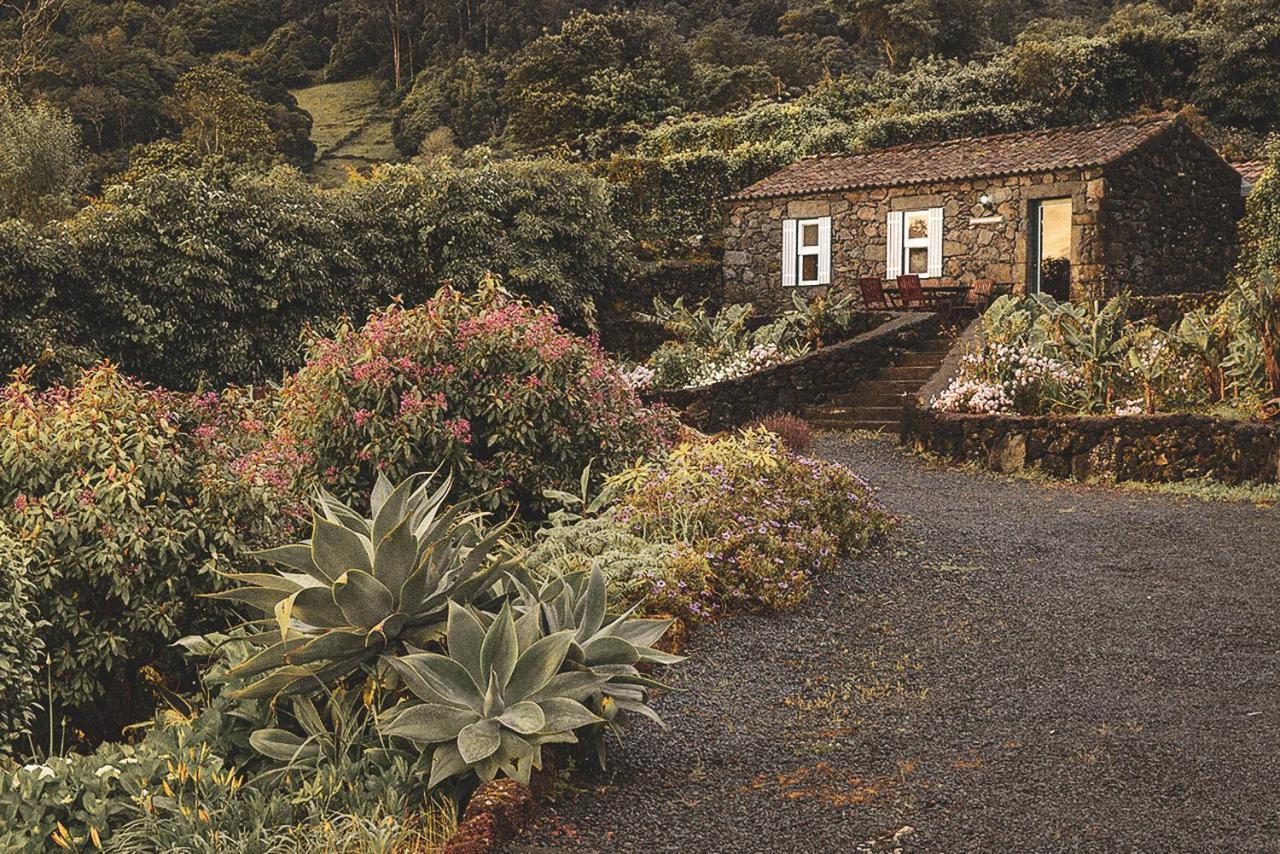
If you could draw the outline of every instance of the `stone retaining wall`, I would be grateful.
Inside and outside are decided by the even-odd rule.
[[[909,399],[903,418],[902,442],[917,449],[933,452],[955,462],[975,462],[1006,474],[1034,468],[1054,477],[1082,480],[1101,477],[1121,481],[1168,482],[1207,477],[1227,484],[1280,482],[1280,425],[1185,414],[1080,417],[1076,416],[1023,416],[940,413],[927,408],[922,401]]]
[[[870,331],[843,342],[819,349],[797,359],[742,377],[699,388],[656,391],[645,394],[646,401],[665,404],[678,411],[686,423],[704,432],[713,432],[737,426],[774,412],[795,412],[802,406],[822,402],[828,394],[846,391],[892,362],[900,352],[937,335],[941,322],[940,316],[932,313],[893,313],[885,323]]]

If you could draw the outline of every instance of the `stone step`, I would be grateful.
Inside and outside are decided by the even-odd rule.
[[[877,421],[840,418],[837,419],[810,420],[811,427],[819,430],[842,431],[852,431],[859,430],[897,434],[901,428],[901,423],[897,421]]]
[[[877,394],[909,394],[918,391],[923,384],[917,380],[886,379],[879,379],[867,380],[857,385],[853,393],[872,395]]]
[[[927,366],[935,368],[940,367],[946,354],[946,351],[934,352],[926,352],[916,351],[905,354],[898,362],[898,366],[908,366],[912,367]]]
[[[858,386],[854,391],[831,396],[828,401],[833,405],[846,406],[892,406],[900,408],[904,405],[906,396],[915,389],[907,389],[890,392],[885,392],[866,389],[866,384]]]
[[[936,367],[926,366],[895,366],[887,368],[881,373],[880,378],[888,380],[896,380],[915,381],[918,387],[928,380],[936,371]]]

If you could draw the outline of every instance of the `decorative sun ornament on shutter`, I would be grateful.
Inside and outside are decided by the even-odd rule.
[[[818,266],[818,284],[823,285],[831,285],[831,220],[828,216],[819,220],[819,244],[820,248]]]
[[[928,263],[927,278],[938,278],[942,277],[943,257],[943,208],[930,208],[928,215]]]
[[[885,279],[894,280],[902,273],[903,253],[903,232],[904,214],[900,211],[892,211],[888,213],[887,222],[886,272]]]
[[[795,219],[783,219],[782,224],[782,287],[792,287],[796,286],[797,264],[797,232]]]

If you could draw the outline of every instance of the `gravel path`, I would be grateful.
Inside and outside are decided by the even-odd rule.
[[[1152,851],[1280,851],[1280,517],[1275,510],[1097,488],[1043,485],[936,467],[900,451],[888,440],[828,438],[820,455],[847,463],[880,487],[882,501],[904,519],[891,543],[828,579],[802,610],[781,616],[737,618],[700,631],[672,681],[686,691],[664,696],[657,705],[671,728],[636,727],[611,755],[610,773],[592,777],[551,805],[514,851],[766,852],[1135,850]]]

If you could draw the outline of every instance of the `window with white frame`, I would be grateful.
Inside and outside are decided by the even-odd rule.
[[[783,219],[783,253],[782,282],[784,286],[803,286],[826,285],[831,283],[831,217],[819,217],[806,219]]]
[[[887,229],[888,243],[887,248],[886,279],[893,279],[902,274],[914,274],[924,278],[936,278],[942,276],[943,220],[943,208],[930,208],[913,211],[891,211],[888,215]]]

